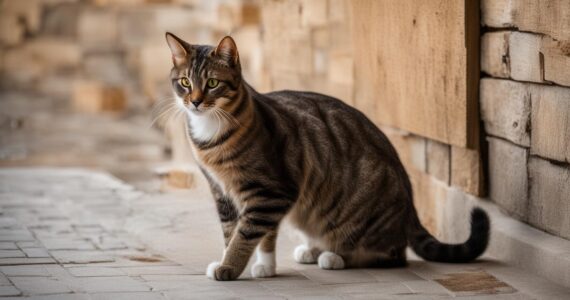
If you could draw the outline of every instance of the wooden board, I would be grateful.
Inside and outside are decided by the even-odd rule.
[[[478,140],[478,117],[477,100],[479,69],[479,2],[475,0],[421,0],[362,0],[349,2],[355,61],[355,105],[377,123],[400,128],[432,139],[462,147],[477,148]]]

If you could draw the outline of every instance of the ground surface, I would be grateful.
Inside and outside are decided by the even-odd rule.
[[[43,299],[366,299],[441,299],[457,297],[464,299],[566,299],[570,290],[512,266],[486,258],[474,264],[452,265],[423,262],[411,254],[410,267],[390,270],[367,269],[335,271],[324,271],[313,265],[299,265],[292,260],[292,253],[296,239],[291,229],[283,225],[278,243],[278,277],[268,279],[251,279],[248,268],[237,282],[217,282],[207,279],[203,272],[209,263],[220,258],[222,251],[222,237],[213,202],[203,179],[197,174],[195,188],[185,191],[160,192],[158,180],[152,176],[152,167],[164,162],[163,148],[164,142],[156,132],[148,129],[149,118],[138,116],[120,117],[76,115],[41,105],[34,97],[18,95],[0,95],[0,110],[0,221],[0,297]],[[54,166],[80,166],[91,169],[54,168]],[[128,182],[121,181],[103,171],[108,171]]]

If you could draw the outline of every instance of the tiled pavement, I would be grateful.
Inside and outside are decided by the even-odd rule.
[[[427,263],[412,256],[409,267],[389,270],[371,269],[324,271],[312,265],[297,265],[291,258],[295,238],[286,225],[281,231],[278,248],[278,276],[270,279],[251,279],[248,269],[242,276],[242,280],[231,282],[217,282],[207,279],[203,274],[208,262],[219,259],[222,249],[221,234],[214,207],[203,181],[199,179],[196,188],[188,192],[176,192],[165,194],[144,194],[105,174],[72,169],[0,169],[0,297],[40,299],[330,299],[441,299],[457,297],[464,299],[568,299],[570,290],[513,267],[488,259],[473,264],[459,265]]]

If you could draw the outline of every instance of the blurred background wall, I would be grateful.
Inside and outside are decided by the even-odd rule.
[[[164,31],[171,31],[191,43],[214,44],[224,35],[231,34],[238,43],[245,78],[261,92],[283,89],[308,90],[330,94],[354,106],[354,69],[363,67],[354,64],[354,47],[364,47],[353,43],[349,6],[346,0],[115,0],[2,0],[0,4],[0,74],[4,100],[13,91],[33,93],[36,100],[21,113],[47,106],[59,108],[63,117],[75,112],[92,114],[113,113],[131,124],[148,125],[150,106],[171,96],[168,80],[170,53],[164,41]],[[424,222],[440,237],[460,240],[466,231],[467,209],[480,198],[491,199],[509,215],[555,235],[570,239],[570,126],[570,69],[569,34],[570,6],[563,0],[481,0],[481,82],[478,99],[481,135],[476,147],[467,148],[451,145],[394,127],[387,126],[371,112],[365,111],[386,133],[397,148],[414,184],[418,209]],[[148,151],[132,165],[150,161],[176,160],[183,164],[188,155],[183,142],[173,146],[157,137],[133,140],[133,147],[163,143],[165,152],[148,146]],[[4,147],[2,165],[22,165],[29,157]],[[11,132],[20,126],[12,111],[2,111],[3,129]],[[35,160],[33,164],[63,164],[60,159]],[[97,152],[116,157],[115,148],[104,148]],[[169,129],[175,143],[180,131]],[[82,126],[85,116],[69,126]],[[129,138],[129,129],[125,126],[123,139]],[[54,126],[47,115],[44,126]],[[112,171],[118,160],[112,160],[109,167]],[[14,142],[4,134],[3,141]],[[68,166],[80,161],[71,159]]]

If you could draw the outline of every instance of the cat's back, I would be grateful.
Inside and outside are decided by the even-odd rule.
[[[283,128],[288,132],[294,131],[306,137],[305,143],[313,144],[318,143],[337,151],[334,152],[350,152],[354,154],[366,152],[398,157],[396,152],[385,135],[361,112],[338,99],[320,93],[301,91],[282,90],[264,94],[257,94],[256,98],[270,118],[276,122],[276,128]]]

